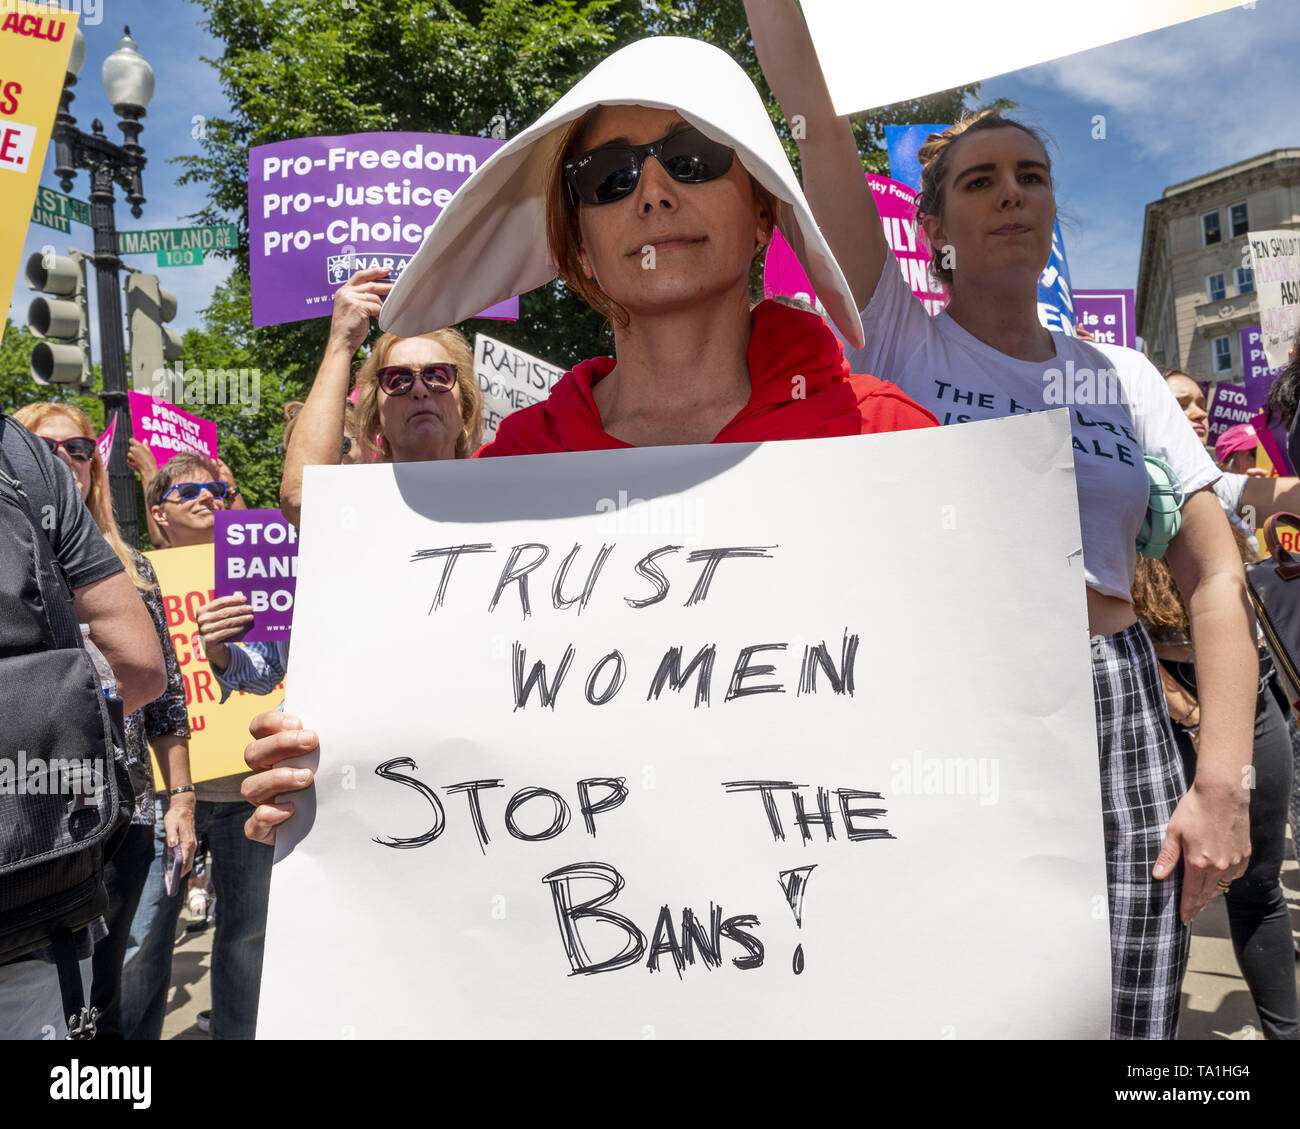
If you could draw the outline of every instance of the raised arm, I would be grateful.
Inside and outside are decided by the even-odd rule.
[[[303,467],[310,465],[336,465],[341,461],[345,402],[348,392],[352,360],[369,333],[369,318],[378,316],[382,298],[392,288],[392,284],[380,281],[388,272],[384,267],[357,271],[335,295],[334,310],[325,353],[311,390],[300,412],[287,449],[280,491],[281,511],[295,527],[300,519]]]
[[[804,191],[815,218],[843,272],[859,309],[867,307],[882,274],[889,250],[848,118],[836,116],[807,27],[796,0],[743,0],[761,69],[793,130],[800,151]]]

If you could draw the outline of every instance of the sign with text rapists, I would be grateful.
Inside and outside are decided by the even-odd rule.
[[[221,690],[204,654],[196,620],[197,610],[214,598],[214,546],[204,545],[158,550],[145,554],[156,571],[163,596],[166,621],[183,677],[191,734],[189,746],[192,778],[196,783],[248,771],[242,754],[250,739],[248,725],[257,714],[275,707],[281,699],[278,695],[263,696],[236,692],[221,704]],[[155,785],[161,789],[162,782],[155,763]]]
[[[288,709],[321,736],[316,781],[278,832],[258,1020],[259,1038],[1104,1037],[1109,1029],[1110,969],[1105,862],[1078,514],[1067,413],[1051,411],[954,427],[824,440],[652,448],[406,464],[306,468]],[[319,988],[346,968],[346,992]]]
[[[483,396],[483,443],[491,442],[502,419],[515,411],[546,399],[556,383],[564,374],[564,370],[484,334],[475,334],[475,371]]]

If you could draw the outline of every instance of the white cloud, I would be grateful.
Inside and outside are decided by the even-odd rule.
[[[1027,83],[1059,92],[1108,115],[1110,132],[1122,131],[1141,157],[1161,158],[1179,170],[1170,182],[1280,147],[1300,145],[1300,128],[1296,113],[1296,59],[1300,52],[1300,23],[1296,22],[1295,0],[1259,0],[1253,9],[1237,9],[1020,71],[1015,77]]]

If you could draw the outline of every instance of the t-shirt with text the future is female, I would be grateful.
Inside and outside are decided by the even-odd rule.
[[[1070,413],[1086,584],[1102,594],[1129,600],[1136,566],[1136,540],[1146,513],[1150,487],[1143,459],[1144,452],[1165,461],[1177,473],[1186,495],[1214,483],[1221,473],[1207,454],[1161,375],[1141,353],[1120,346],[1100,345],[1053,333],[1056,357],[1042,362],[1015,359],[978,340],[944,312],[931,317],[911,292],[891,252],[872,300],[861,313],[866,341],[862,350],[845,349],[851,368],[892,383],[946,424],[998,418],[1024,412],[1063,408]]]

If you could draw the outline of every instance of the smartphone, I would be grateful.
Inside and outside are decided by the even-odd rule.
[[[174,896],[179,887],[183,862],[183,853],[180,849],[166,846],[164,852],[164,878],[165,892],[168,897]]]

